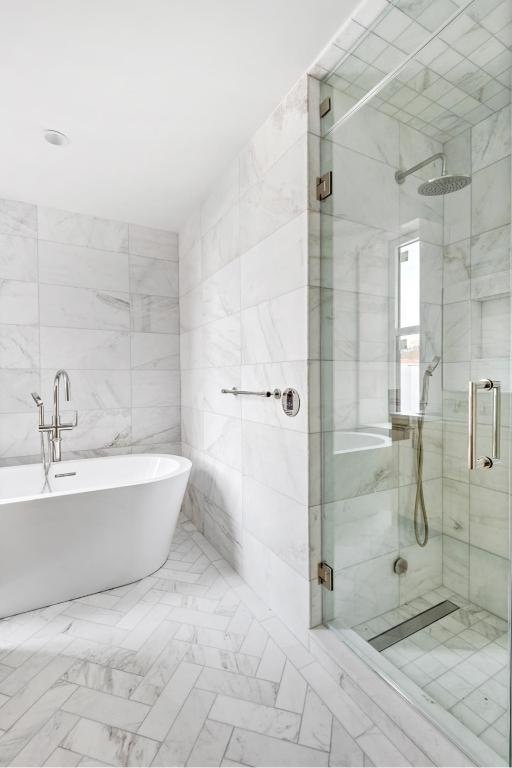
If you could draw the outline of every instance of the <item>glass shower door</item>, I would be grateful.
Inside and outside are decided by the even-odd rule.
[[[333,193],[321,203],[322,297],[322,426],[323,430],[322,507],[323,558],[334,570],[334,590],[323,592],[323,620],[448,731],[451,737],[481,764],[509,763],[510,495],[510,186],[510,53],[484,20],[502,5],[485,1],[468,4],[448,27],[430,41],[369,99],[359,83],[376,86],[379,56],[397,57],[397,46],[379,38],[378,25],[323,83],[322,97],[331,97],[331,112],[322,120],[321,172],[333,171]]]

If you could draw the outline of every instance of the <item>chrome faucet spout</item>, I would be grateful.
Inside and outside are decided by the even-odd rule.
[[[71,388],[69,374],[63,369],[59,369],[54,377],[53,396],[54,401],[53,404],[52,435],[51,439],[52,449],[52,457],[53,461],[57,462],[61,461],[62,456],[61,451],[61,432],[64,430],[70,430],[77,426],[78,422],[78,416],[76,410],[73,422],[68,424],[62,423],[60,413],[60,383],[64,382],[65,398],[68,403],[71,398]]]

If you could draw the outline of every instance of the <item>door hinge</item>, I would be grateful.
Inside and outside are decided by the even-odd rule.
[[[316,184],[316,194],[317,200],[321,201],[332,195],[332,171],[329,171],[320,177],[317,177]]]
[[[322,585],[326,589],[332,592],[334,588],[333,581],[333,571],[332,567],[325,562],[320,562],[318,565],[318,583]]]
[[[326,97],[320,104],[319,110],[320,112],[320,118],[322,118],[326,116],[331,110],[332,105],[331,104],[331,99],[330,97]]]

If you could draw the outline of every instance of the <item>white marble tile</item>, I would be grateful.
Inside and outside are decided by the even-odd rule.
[[[178,235],[174,232],[146,227],[134,224],[129,224],[129,253],[137,255],[152,258],[166,259],[176,262],[178,261]]]
[[[506,107],[495,113],[472,128],[471,134],[472,168],[474,172],[510,154],[510,122],[511,118],[510,107]]]
[[[44,754],[45,745],[55,736],[53,726],[41,732],[48,720],[52,723],[52,719],[55,714],[58,718],[53,722],[56,726],[55,731],[59,731],[59,725],[65,726],[69,721],[69,717],[63,716],[59,708],[71,694],[75,690],[75,686],[67,684],[58,684],[48,688],[39,698],[36,694],[35,700],[7,731],[3,732],[0,738],[0,758],[4,764],[10,764],[21,749],[26,750],[25,759],[34,755],[33,747]],[[10,700],[18,699],[18,711],[24,695],[25,704],[29,701],[28,694],[28,687],[17,696]],[[54,669],[58,662],[62,667],[62,658],[60,662],[54,660]],[[23,759],[17,765],[30,764],[29,760],[24,764]],[[61,738],[65,735],[65,728]]]
[[[240,317],[238,313],[207,324],[202,330],[201,337],[202,346],[201,348],[198,367],[222,367],[239,365],[241,360],[240,337]]]
[[[178,285],[178,269],[177,262],[161,259],[156,259],[133,255],[130,255],[130,289],[132,293],[143,294],[147,294],[155,296],[167,296],[176,298],[179,294]]]
[[[510,222],[510,157],[499,160],[473,174],[472,187],[471,229],[473,235],[489,230],[498,228]]]
[[[199,690],[193,690],[182,708],[159,750],[155,759],[152,764],[156,766],[183,765],[188,764],[187,759],[195,743],[201,732],[209,711],[215,698],[214,694]]]
[[[448,536],[461,541],[469,542],[469,484],[460,482],[444,476],[443,481],[443,533]]]
[[[304,213],[294,218],[263,241],[244,253],[241,260],[241,280],[242,306],[246,308],[290,292],[307,284],[308,276],[308,247],[307,214]]]
[[[326,753],[286,741],[239,728],[236,728],[225,755],[235,762],[229,762],[230,766],[234,764],[268,766],[278,765],[283,766],[312,766],[328,764],[328,757]]]
[[[508,557],[508,509],[509,501],[508,494],[490,489],[472,485],[470,489],[470,540],[471,544],[503,558]]]
[[[204,234],[201,244],[201,248],[190,253],[186,260],[192,274],[199,272],[205,278],[217,272],[239,255],[239,208],[237,202],[219,221]],[[180,280],[180,292],[183,293],[199,280],[188,277],[185,281]]]
[[[394,168],[348,149],[332,144],[332,158],[322,171],[332,169],[337,182],[337,193],[324,201],[322,210],[335,216],[355,222],[365,224],[392,232],[397,232],[399,223],[399,188],[394,178]]]
[[[241,728],[249,728],[254,731],[268,736],[294,741],[298,735],[300,723],[300,719],[297,714],[259,704],[219,695],[215,701],[209,715],[211,719]]]
[[[64,364],[71,369],[130,369],[130,341],[128,333],[104,330],[90,330],[46,327],[42,326],[40,330],[41,336],[41,363],[44,368],[59,369]]]
[[[131,294],[130,298],[131,304],[131,326],[133,331],[146,332],[175,333],[179,333],[179,305],[176,297],[157,296],[144,294]]]
[[[393,572],[392,565],[398,554],[398,550],[349,567],[340,567],[335,574],[336,585],[335,600],[335,616],[346,626],[350,627],[372,618],[399,605],[399,579]]]
[[[166,371],[160,370],[142,371],[140,370],[131,372],[132,402],[132,407],[165,406],[172,406],[179,407],[180,403],[180,376],[179,371]]]
[[[462,301],[451,304],[445,305],[443,315],[443,358],[445,362],[450,362],[465,361],[470,359],[470,336],[471,314],[471,306],[469,301]]]
[[[303,577],[307,578],[308,570],[307,508],[304,504],[293,500],[288,496],[283,495],[247,475],[244,479],[243,491],[244,495],[244,527],[249,532]]]
[[[485,607],[490,611],[505,620],[508,614],[507,607],[507,591],[506,587],[508,568],[507,560],[471,545],[470,552],[470,598],[472,602]]]
[[[283,673],[276,701],[276,707],[298,713],[302,713],[305,701],[307,687],[303,678],[291,663],[287,660]]]
[[[130,445],[130,410],[126,409],[86,411],[79,413],[78,425],[72,430],[66,432],[63,437],[62,452],[92,449],[106,449],[120,447],[126,447]],[[60,412],[67,419],[68,413],[64,408]]]
[[[333,544],[335,562],[347,567],[387,553],[396,552],[398,545],[398,496],[396,488],[326,504],[324,510],[324,524],[326,533]]]
[[[22,281],[6,279],[0,280],[0,323],[27,325],[35,325],[38,321],[38,288],[37,283],[33,282]]]
[[[242,357],[245,364],[276,362],[287,360],[307,360],[307,289],[301,288],[287,294],[242,311],[241,317],[242,329]]]
[[[207,766],[215,766],[220,765],[233,731],[232,727],[225,724],[215,722],[207,719],[187,761],[187,765],[200,767]]]
[[[310,689],[307,694],[303,713],[299,738],[299,743],[306,746],[325,751],[330,751],[331,738],[332,716],[330,712],[317,695]]]
[[[448,303],[470,299],[470,290],[473,290],[472,282],[470,282],[470,240],[464,240],[453,244],[449,245],[444,248],[443,268],[443,302]],[[471,281],[474,275],[471,272]]]
[[[113,765],[126,766],[149,765],[157,752],[158,746],[157,742],[111,726],[81,718],[77,724],[62,742],[62,746],[67,749],[89,755],[103,763]]]
[[[39,329],[35,326],[21,326],[6,324],[0,324],[0,367],[3,369],[33,369],[37,368],[39,361]]]
[[[161,406],[156,406],[152,407],[141,407],[132,409],[132,445],[135,447],[153,444],[158,444],[167,442],[178,443],[180,436],[179,413],[179,408],[175,407]]]
[[[331,135],[331,141],[359,153],[367,157],[375,159],[397,168],[399,167],[399,122],[368,105],[359,110],[348,120],[342,123]],[[345,95],[340,99],[339,92],[334,91],[334,100],[335,110],[339,108],[339,117],[343,115],[350,105]]]
[[[36,206],[23,202],[4,199],[0,199],[0,233],[7,235],[14,235],[33,238],[37,237],[37,217]]]
[[[304,627],[309,624],[309,603],[310,587],[309,580],[301,576],[254,537],[248,531],[244,531],[243,538],[243,545],[244,557],[242,563],[241,570],[243,577],[261,599],[266,601],[269,606],[275,611],[297,636],[304,632]],[[286,590],[273,591],[272,586],[275,582],[286,586]]]
[[[308,110],[307,95],[307,76],[302,76],[274,111],[253,136],[251,140],[242,151],[240,155],[240,184],[242,192],[252,185],[261,181],[264,176],[286,151],[296,143],[307,131]]]
[[[141,681],[140,676],[116,669],[112,669],[86,660],[77,660],[64,674],[62,679],[68,682],[124,698],[130,698],[132,694],[137,688]]]
[[[40,447],[39,435],[37,429],[37,419],[35,413],[16,413],[14,414],[0,414],[0,458],[4,459],[16,457],[27,457],[33,455],[39,455]]]
[[[6,235],[0,234],[0,279],[4,279],[28,281],[37,281],[37,244],[35,239],[10,235]]]
[[[240,261],[235,258],[204,281],[198,294],[193,297],[195,303],[199,303],[199,307],[194,308],[194,315],[201,324],[210,322],[239,312],[240,308]]]
[[[490,296],[502,294],[510,286],[510,226],[506,226],[486,232],[471,238],[471,299],[484,299]]]
[[[198,239],[194,241],[188,251],[182,243],[180,246],[179,255],[179,285],[180,295],[183,295],[200,284],[202,277],[202,241],[201,242],[199,230],[197,236]]]
[[[163,690],[157,701],[138,730],[141,735],[160,740],[164,739],[196,681],[201,671],[201,667],[186,662],[182,662]]]
[[[307,453],[305,449],[307,440],[305,435],[247,422],[243,426],[243,459],[244,473],[274,489],[279,492],[289,496],[299,502],[307,504],[308,500],[307,477]]]
[[[75,370],[68,368],[72,386],[71,391],[72,399],[69,405],[62,403],[63,409],[76,409],[80,412],[84,410],[108,410],[124,408],[129,408],[131,404],[130,384],[130,371]],[[45,402],[51,403],[53,395],[53,384],[55,373],[55,369],[42,369],[41,374],[41,389],[40,394]]]
[[[131,361],[132,369],[147,370],[179,370],[179,354],[180,338],[178,334],[173,334],[141,333],[133,332],[131,335]]]
[[[60,747],[57,747],[47,759],[44,764],[46,766],[52,766],[55,768],[62,766],[62,768],[69,768],[69,766],[75,766],[79,764],[82,759],[82,755]]]
[[[197,688],[231,697],[269,706],[275,706],[278,685],[268,681],[246,676],[223,670],[204,668],[196,683]]]
[[[128,255],[85,247],[38,240],[39,280],[44,283],[82,287],[105,291],[114,291],[129,292],[129,282]]]
[[[40,239],[75,245],[87,246],[98,249],[126,253],[128,249],[128,224],[120,222],[74,213],[53,208],[38,207],[38,234]]]
[[[471,185],[457,192],[456,194],[446,195],[444,199],[444,240],[445,246],[468,238],[471,234]]]
[[[200,208],[200,220],[201,234],[204,235],[232,208],[239,195],[239,159],[237,156],[223,171],[217,178],[211,188],[212,190],[207,198],[202,201]]]
[[[229,465],[238,470],[242,468],[241,454],[242,442],[242,425],[240,420],[231,418],[216,414],[205,412],[203,419],[203,446],[205,451],[212,457]]]
[[[39,287],[40,321],[42,325],[72,328],[79,328],[113,330],[129,330],[130,324],[130,306],[128,294],[124,293],[98,291],[91,289],[70,287],[66,286],[41,284]]]
[[[78,687],[76,691],[67,699],[63,706],[64,710],[81,717],[93,718],[111,726],[127,729],[135,732],[149,711],[149,707],[143,704],[89,688]]]
[[[329,674],[318,662],[314,662],[302,668],[301,672],[311,687],[328,707],[334,716],[344,725],[351,736],[358,737],[371,726],[371,722],[355,701],[353,701]]]
[[[248,250],[305,210],[307,206],[307,143],[305,137],[298,140],[268,171],[259,182],[250,187],[240,199],[240,248],[242,253]]]
[[[443,538],[443,558],[442,562],[443,570],[443,584],[466,599],[469,599],[469,544],[445,535]]]
[[[5,703],[0,709],[0,723],[2,728],[9,729],[44,694],[52,687],[59,678],[72,664],[72,659],[64,656],[58,656],[53,659],[22,688]],[[73,692],[75,686],[66,686],[63,691],[58,692],[66,698]],[[6,739],[12,738],[12,731]]]
[[[39,384],[39,375],[37,371],[33,370],[29,370],[25,371],[4,369],[0,366],[0,390],[2,394],[0,401],[0,413],[12,413],[29,412],[33,414],[34,410],[33,402],[30,393],[38,390]]]

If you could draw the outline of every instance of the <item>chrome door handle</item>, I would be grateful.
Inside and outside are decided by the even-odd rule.
[[[484,468],[488,469],[492,468],[495,461],[500,459],[501,404],[501,382],[489,379],[484,379],[477,381],[470,381],[469,386],[468,409],[468,469],[473,470]],[[490,456],[477,457],[477,397],[478,389],[493,393],[492,443]]]

